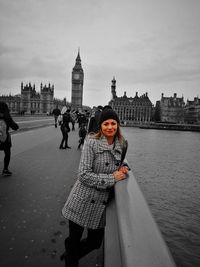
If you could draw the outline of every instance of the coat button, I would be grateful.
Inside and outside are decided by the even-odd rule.
[[[114,165],[119,166],[119,162],[118,162]]]
[[[106,162],[105,165],[108,166],[109,164],[109,162]]]
[[[91,202],[93,205],[95,202],[95,200],[92,199]]]
[[[102,178],[101,183],[101,184],[105,184],[105,182]]]

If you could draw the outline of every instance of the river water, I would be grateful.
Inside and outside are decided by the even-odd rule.
[[[173,131],[144,129],[129,127],[123,127],[122,131],[129,144],[127,155],[127,159],[134,175],[149,206],[152,214],[155,219],[164,238],[178,267],[200,267],[200,133],[196,132]]]

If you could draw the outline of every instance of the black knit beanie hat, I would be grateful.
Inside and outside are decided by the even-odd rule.
[[[110,119],[116,120],[119,124],[120,123],[119,118],[115,111],[114,110],[109,108],[109,109],[107,108],[103,110],[102,111],[100,115],[99,121],[99,125],[100,127],[102,123],[107,120]]]

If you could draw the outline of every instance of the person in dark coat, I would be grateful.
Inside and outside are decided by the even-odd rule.
[[[55,128],[57,128],[58,121],[58,117],[61,113],[60,109],[58,108],[58,104],[56,107],[52,112],[53,116],[54,114],[55,124]]]
[[[88,128],[88,133],[97,133],[99,130],[99,120],[101,112],[103,108],[101,105],[99,105],[96,110],[94,114],[91,117],[89,121]]]
[[[84,143],[85,138],[87,134],[87,132],[86,128],[84,124],[82,124],[79,130],[79,143],[78,148],[79,150]]]
[[[68,144],[68,133],[70,132],[70,128],[69,123],[71,121],[70,110],[65,107],[64,107],[61,112],[62,116],[61,127],[60,127],[62,134],[62,138],[59,148],[62,149],[67,149],[65,148],[71,149],[71,148]]]
[[[78,173],[78,178],[73,187],[62,210],[62,213],[65,218],[69,220],[69,237],[65,239],[65,246],[66,252],[61,256],[61,260],[65,260],[66,266],[72,267],[78,267],[79,259],[86,255],[93,250],[98,248],[101,246],[104,235],[104,230],[106,221],[105,216],[106,207],[109,203],[110,192],[116,183],[126,178],[128,173],[128,167],[121,164],[122,149],[122,145],[125,140],[121,134],[118,117],[114,110],[110,109],[105,109],[101,114],[99,121],[99,132],[96,134],[91,134],[86,137],[83,148]],[[88,234],[86,238],[81,240],[83,232],[86,227]]]
[[[12,144],[11,140],[11,136],[9,132],[9,128],[13,129],[14,130],[18,130],[19,127],[17,123],[15,123],[10,114],[7,104],[4,102],[0,102],[0,120],[6,123],[6,134],[7,136],[5,141],[3,143],[1,140],[0,145],[0,150],[4,151],[5,156],[4,157],[4,165],[2,173],[3,176],[11,176],[12,174],[12,172],[8,169],[11,157],[11,148]]]
[[[83,113],[79,113],[78,117],[78,121],[79,127],[80,128],[82,124],[87,125],[87,119],[85,114]]]

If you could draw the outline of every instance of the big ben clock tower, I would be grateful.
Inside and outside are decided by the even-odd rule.
[[[83,93],[83,89],[84,73],[81,64],[81,60],[79,50],[78,53],[76,60],[75,65],[72,71],[72,86],[71,103],[71,107],[74,109],[81,109],[82,107]]]

